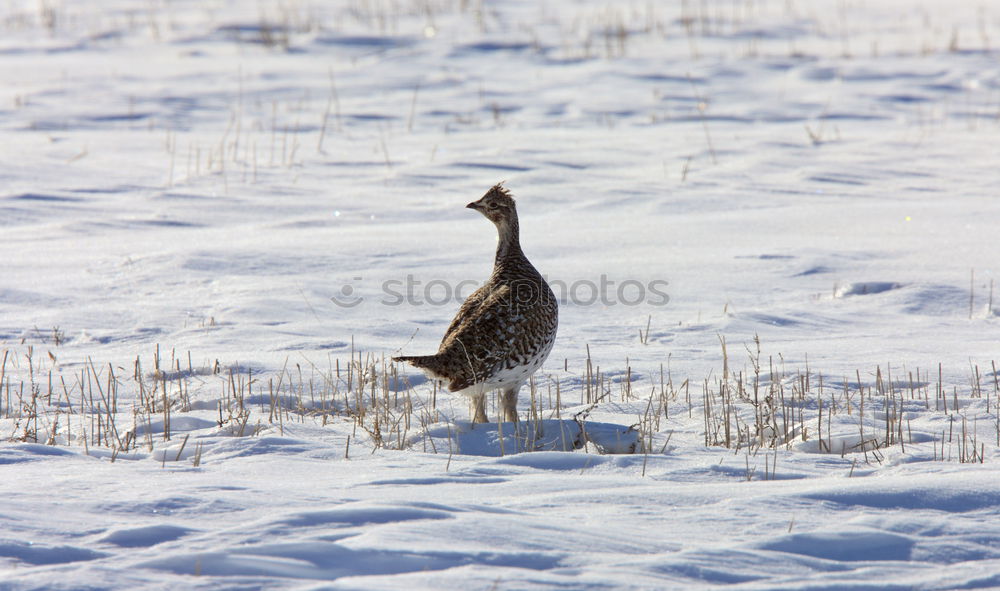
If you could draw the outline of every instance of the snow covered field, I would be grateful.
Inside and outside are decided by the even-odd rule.
[[[0,589],[684,589],[727,585],[742,589],[962,589],[1000,587],[1000,286],[997,188],[1000,184],[1000,5],[940,0],[700,0],[661,2],[423,0],[7,1],[0,6],[0,250]],[[495,229],[464,205],[504,178],[518,200],[524,250],[561,297],[560,334],[547,364],[520,396],[521,423],[469,426],[467,405],[387,358],[433,352],[460,301],[492,268]]]

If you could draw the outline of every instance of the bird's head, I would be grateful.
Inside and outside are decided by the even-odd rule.
[[[503,186],[503,182],[495,185],[486,192],[484,196],[477,201],[468,204],[467,207],[478,211],[495,224],[499,225],[508,223],[512,220],[516,220],[516,213],[515,202],[508,189]]]

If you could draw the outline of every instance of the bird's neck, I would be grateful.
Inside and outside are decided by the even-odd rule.
[[[495,266],[500,267],[506,260],[519,259],[524,257],[519,241],[519,230],[517,218],[502,220],[496,224],[498,232],[498,242],[495,261]]]

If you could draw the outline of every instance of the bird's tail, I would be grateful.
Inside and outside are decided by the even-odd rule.
[[[396,362],[410,362],[424,358],[425,356],[395,356],[390,359]]]
[[[431,355],[427,356],[400,356],[392,357],[392,361],[409,363],[415,367],[423,369],[433,365],[433,360],[436,356]]]
[[[423,370],[428,377],[434,379],[442,379],[442,377],[438,372],[439,360],[436,355],[427,355],[425,356],[402,356],[392,357],[392,361],[401,362],[405,362],[419,369]]]

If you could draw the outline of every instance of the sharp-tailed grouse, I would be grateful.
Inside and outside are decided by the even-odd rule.
[[[446,382],[449,390],[472,398],[472,421],[486,423],[485,394],[501,389],[500,408],[504,421],[517,421],[517,399],[519,388],[542,366],[554,344],[558,322],[558,304],[550,288],[522,251],[519,241],[519,229],[515,201],[502,183],[494,186],[480,199],[466,206],[481,213],[496,225],[499,237],[493,272],[488,281],[465,301],[448,328],[436,354],[424,356],[400,356],[392,359],[407,362],[421,369],[431,377]]]

